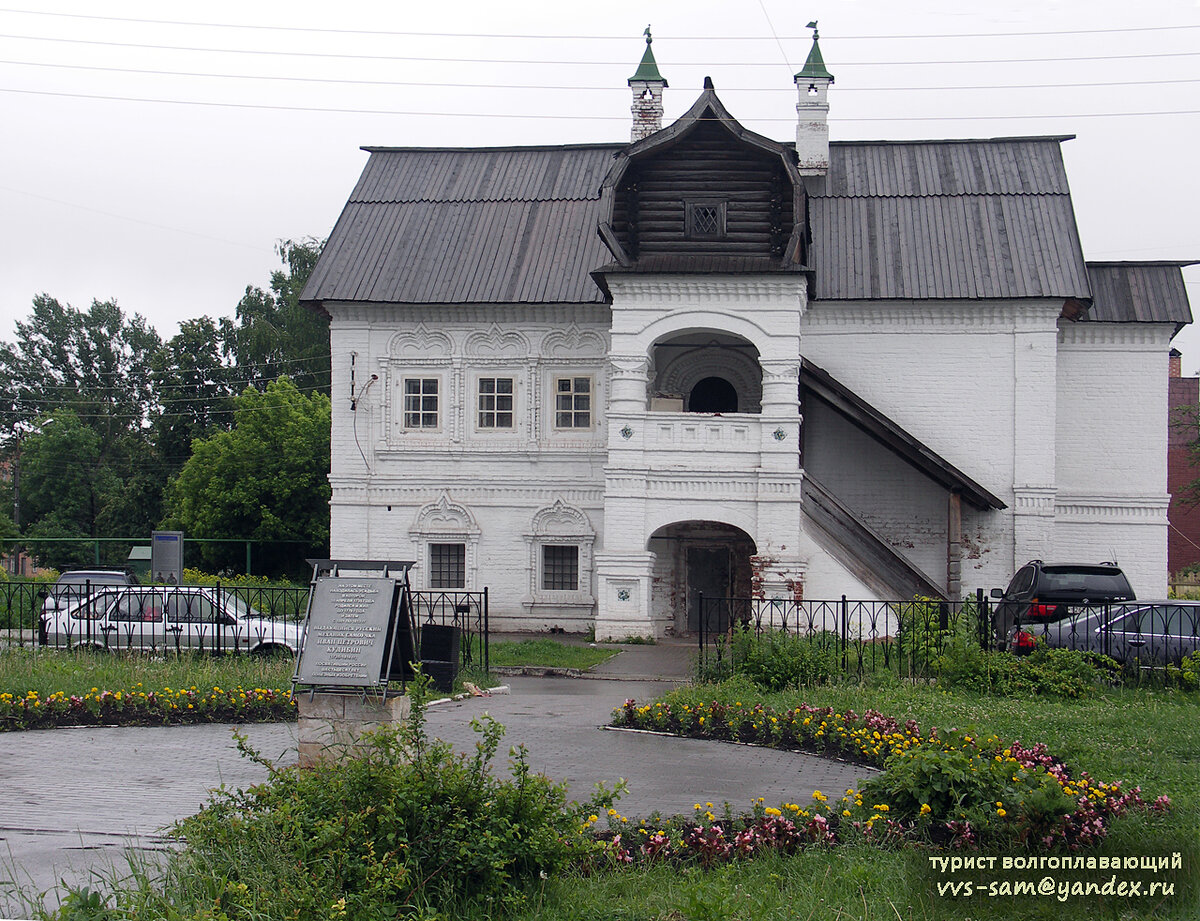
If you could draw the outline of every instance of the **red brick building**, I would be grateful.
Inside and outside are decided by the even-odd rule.
[[[1200,377],[1181,377],[1181,354],[1173,348],[1170,353],[1168,460],[1168,489],[1172,497],[1169,508],[1168,569],[1173,577],[1188,567],[1200,563],[1200,504],[1192,505],[1186,492],[1187,485],[1200,479],[1200,463],[1194,463],[1195,456],[1190,448],[1200,436]]]

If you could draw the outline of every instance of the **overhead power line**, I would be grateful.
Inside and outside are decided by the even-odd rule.
[[[437,88],[448,89],[481,89],[586,92],[614,92],[614,86],[589,85],[435,82],[424,80],[369,80],[299,76],[198,72],[7,60],[0,60],[0,65],[25,66],[81,71],[154,76],[167,76],[334,85]],[[1155,80],[1124,80],[1026,84],[887,86],[839,86],[836,92],[918,92],[951,90],[984,91],[1031,89],[1099,88],[1200,83],[1200,78]],[[731,92],[780,93],[796,93],[794,86],[747,87],[723,86],[722,90]]]
[[[426,63],[551,65],[556,66],[628,66],[628,61],[609,60],[604,61],[497,58],[480,58],[349,54],[345,53],[202,47],[9,34],[0,33],[0,38],[92,46],[206,53],[350,60],[402,61]],[[1153,52],[1137,54],[1114,54],[1083,56],[1052,55],[1048,57],[973,59],[963,60],[870,61],[838,61],[837,67],[876,66],[935,66],[993,64],[1050,63],[1159,59],[1200,56],[1200,52]],[[760,60],[739,62],[705,60],[696,62],[672,61],[672,66],[707,66],[719,63],[723,66],[779,66],[777,62]]]
[[[417,111],[306,106],[286,106],[265,104],[166,99],[28,90],[0,87],[0,92],[47,97],[71,98],[121,102],[185,105],[220,108],[345,114],[425,117],[567,120],[628,122],[628,116],[572,113],[528,113]],[[830,122],[926,122],[933,121],[1065,119],[1199,115],[1200,110],[1153,111],[1000,115],[890,116],[848,116],[831,117]],[[746,120],[760,122],[794,122],[794,118],[765,116]]]
[[[596,41],[636,41],[637,35],[549,35],[545,34],[396,31],[372,29],[346,29],[277,25],[207,22],[121,17],[6,8],[0,8],[0,13],[6,13],[108,22],[247,30],[286,33],[360,35],[394,37],[469,39],[481,38],[564,41],[573,40]],[[1100,29],[959,33],[858,35],[836,36],[838,41],[860,41],[1024,37],[1105,34],[1174,31],[1200,28],[1200,23],[1168,26],[1139,26]],[[751,41],[776,40],[775,36],[750,35],[744,36],[670,36],[663,36],[674,41]],[[807,41],[810,36],[805,34],[798,36],[779,36],[780,40]]]

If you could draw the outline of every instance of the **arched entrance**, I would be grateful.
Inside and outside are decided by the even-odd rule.
[[[654,605],[666,615],[676,635],[695,633],[700,629],[703,616],[705,632],[728,629],[730,618],[728,606],[713,606],[716,599],[749,598],[751,594],[752,570],[751,559],[756,552],[755,542],[747,533],[734,526],[714,521],[684,521],[657,529],[648,541],[648,549],[655,553]],[[698,602],[701,597],[707,600],[703,612]]]
[[[762,373],[758,350],[752,343],[737,335],[719,330],[701,330],[674,335],[655,342],[651,350],[650,378],[652,395],[662,400],[675,401],[678,409],[698,413],[761,413]]]

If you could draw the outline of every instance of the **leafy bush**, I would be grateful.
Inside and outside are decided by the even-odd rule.
[[[531,772],[523,748],[512,750],[511,777],[500,780],[489,770],[504,728],[486,716],[472,723],[480,735],[474,756],[455,755],[448,744],[428,738],[424,726],[425,691],[415,684],[408,725],[379,730],[351,754],[310,769],[277,768],[239,742],[244,752],[270,768],[269,782],[242,792],[217,791],[207,808],[177,826],[187,846],[170,856],[161,879],[146,874],[112,888],[119,917],[226,918],[310,918],[391,919],[405,917],[452,917],[470,907],[491,916],[511,911],[539,881],[601,847],[587,832],[587,813],[611,806],[612,795],[602,791],[586,805],[566,804],[565,788]]]
[[[1166,678],[1168,686],[1176,687],[1188,691],[1200,690],[1200,651],[1183,657],[1178,666],[1166,666]]]
[[[828,682],[839,672],[837,638],[835,634],[824,633],[802,636],[776,631],[767,631],[758,636],[748,629],[736,632],[730,645],[731,662],[734,673],[743,675],[762,688],[773,691]]]
[[[1006,696],[1029,696],[1038,695],[1080,698],[1095,692],[1104,677],[1110,678],[1116,674],[1117,664],[1109,658],[1086,652],[1051,648],[1040,642],[1028,656],[1018,656],[1008,652],[987,652],[971,641],[956,640],[947,644],[939,661],[939,683],[947,687]]]

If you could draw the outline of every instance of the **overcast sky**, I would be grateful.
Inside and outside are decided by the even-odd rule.
[[[447,146],[541,144],[628,140],[630,119],[628,83],[644,49],[642,30],[651,23],[669,121],[688,109],[709,74],[726,106],[746,127],[782,141],[794,138],[796,92],[791,80],[811,46],[806,22],[817,17],[826,64],[837,80],[830,94],[832,139],[967,138],[1073,134],[1064,151],[1084,253],[1089,260],[1200,259],[1200,0],[1012,0],[996,3],[967,0],[740,0],[736,2],[402,2],[275,0],[213,0],[201,5],[147,0],[0,0],[0,338],[11,340],[39,291],[84,308],[94,299],[113,298],[169,337],[184,318],[230,315],[247,284],[266,286],[277,240],[327,236],[367,157],[359,145]],[[1200,330],[1179,335],[1186,374],[1200,368]],[[1200,315],[1200,265],[1185,270],[1194,309]]]

